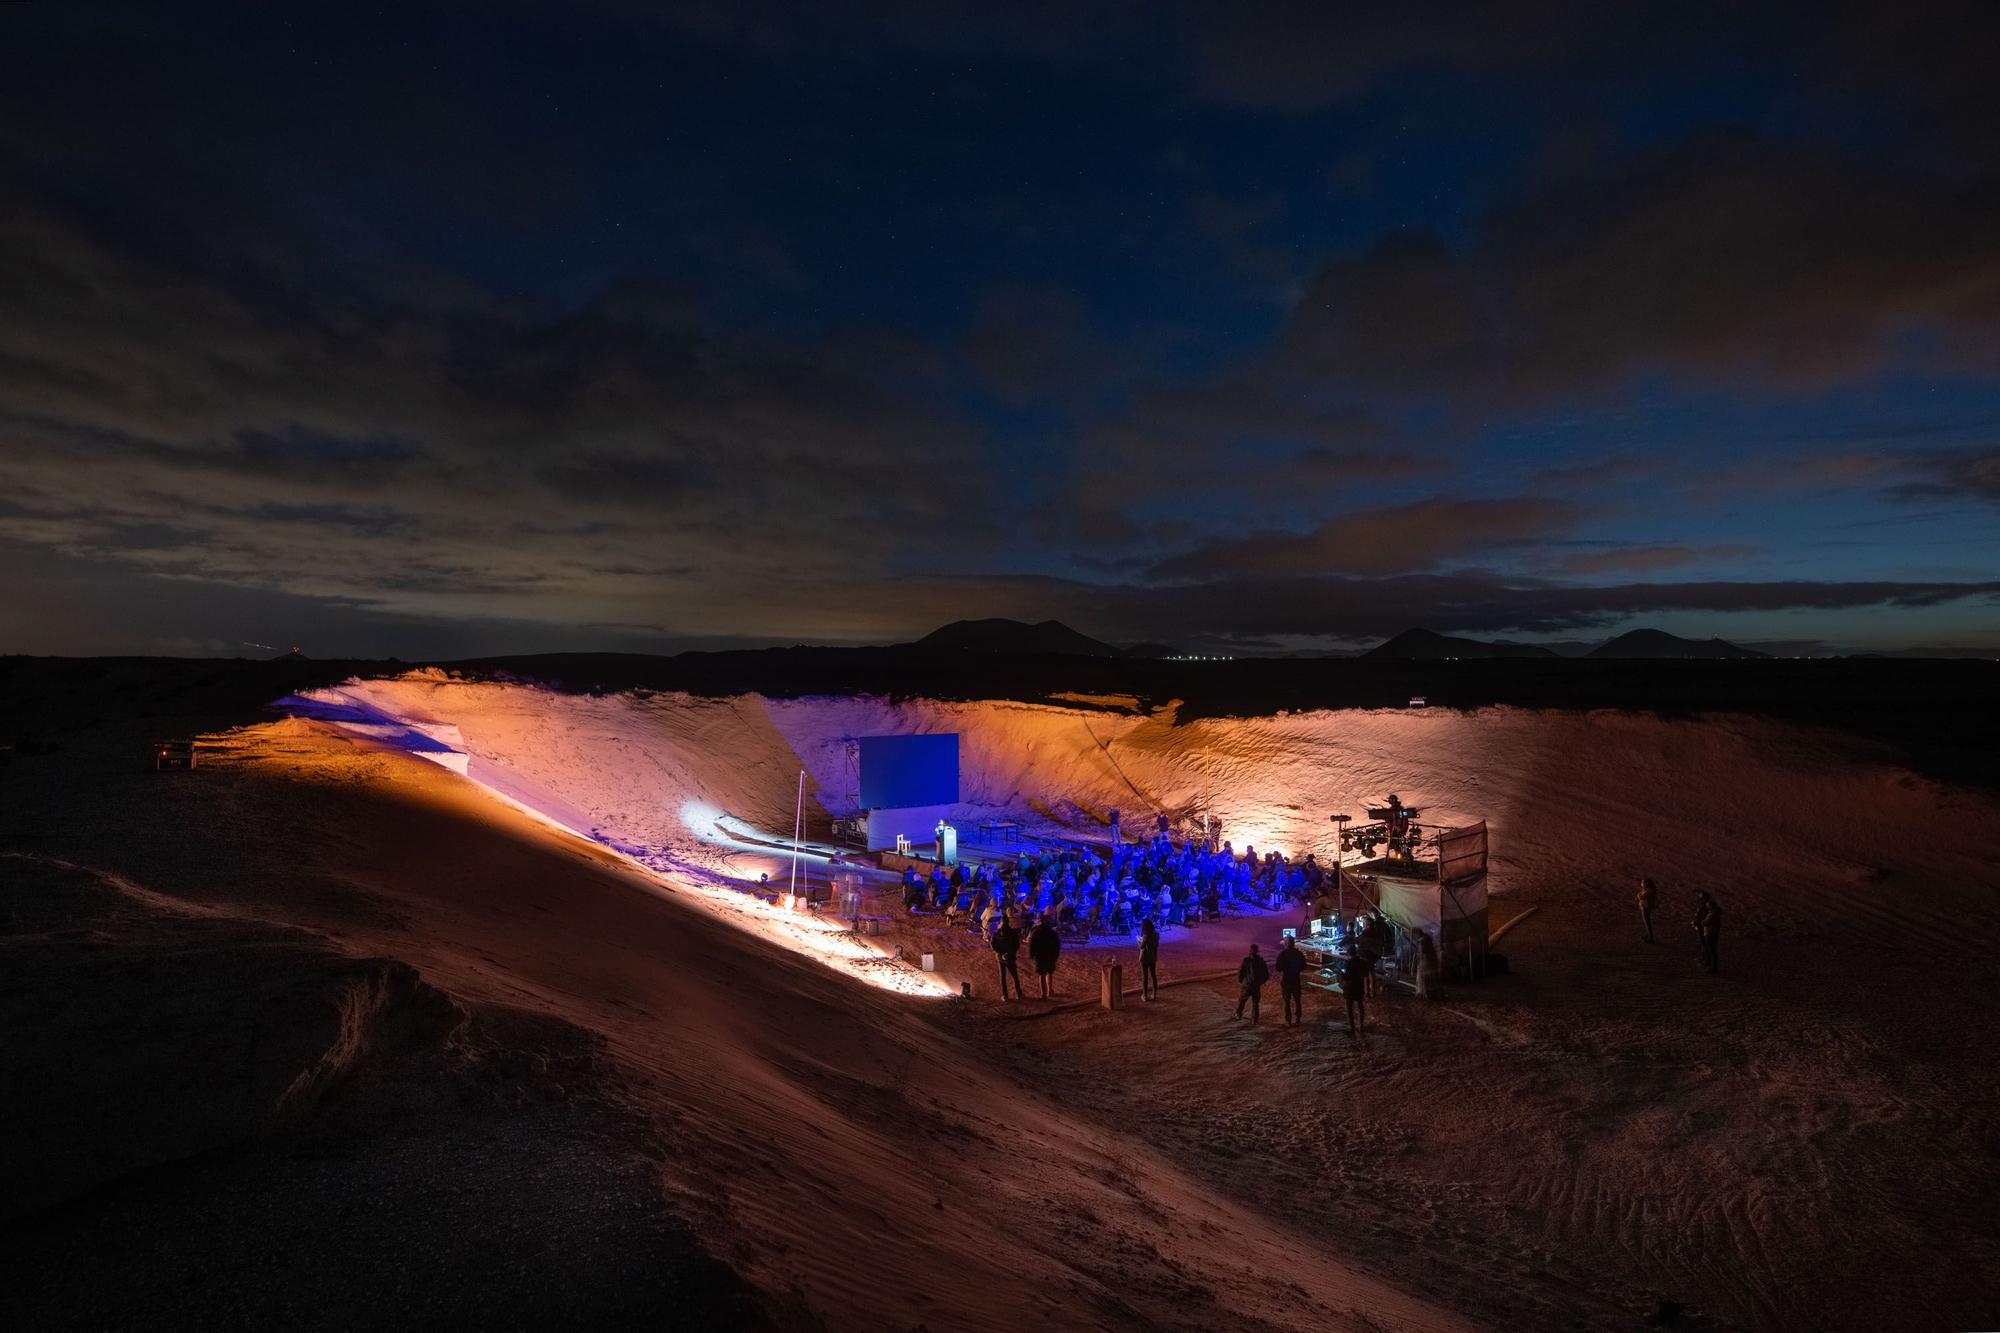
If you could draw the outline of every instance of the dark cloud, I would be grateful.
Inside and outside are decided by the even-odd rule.
[[[1368,448],[1340,449],[1315,444],[1278,463],[1269,473],[1272,482],[1280,487],[1305,486],[1316,492],[1335,486],[1375,481],[1404,480],[1427,475],[1440,470],[1437,462],[1409,455]]]
[[[561,15],[503,4],[473,33],[450,6],[320,19],[256,7],[192,16],[153,7],[6,6],[0,126],[0,537],[24,588],[6,632],[108,643],[62,596],[153,643],[348,639],[373,651],[901,638],[964,614],[1058,615],[1113,637],[1274,643],[1407,627],[1550,633],[1658,611],[1914,609],[1981,597],[1990,567],[1976,518],[2000,495],[1990,429],[2000,330],[2000,130],[1991,93],[1992,6],[1444,5],[1365,14],[1317,5],[647,5],[600,0]],[[1715,571],[1758,550],[1776,565],[1880,514],[1936,522],[1937,564],[1857,554],[1820,583],[1576,584]]]
[[[1872,491],[1899,502],[1961,500],[1977,503],[2000,500],[2000,451],[1990,447],[1859,448],[1841,442],[1829,451],[1750,460],[1703,475],[1689,486],[1690,493],[1702,499],[1720,500],[1833,491]],[[1869,522],[1901,522],[1903,517],[1891,516]]]
[[[1679,568],[1710,561],[1722,561],[1756,554],[1758,548],[1741,543],[1721,543],[1704,546],[1663,543],[1643,545],[1607,544],[1567,554],[1556,561],[1556,567],[1566,574],[1586,576],[1614,573],[1635,573]]]
[[[1532,479],[1535,483],[1550,487],[1589,487],[1627,482],[1659,473],[1668,466],[1665,459],[1647,457],[1615,456],[1546,467],[1535,473]]]
[[[1445,393],[1474,404],[1533,403],[1603,388],[1654,371],[1791,390],[1823,387],[1911,356],[1945,370],[1991,366],[2000,346],[2000,188],[1850,161],[1743,136],[1714,136],[1553,186],[1491,216],[1473,245],[1459,249],[1422,233],[1405,233],[1328,264],[1311,283],[1273,353],[1279,368],[1411,395]],[[1916,328],[1939,339],[1929,353],[1901,346],[1897,339]]]
[[[1979,449],[1934,449],[1907,451],[1893,457],[1887,464],[1897,479],[1889,487],[1890,493],[1901,500],[1967,499],[2000,502],[2000,448]]]
[[[1120,504],[1142,506],[1164,499],[1199,497],[1210,527],[1263,530],[1279,516],[1353,505],[1357,497],[1378,486],[1421,478],[1439,471],[1438,461],[1419,450],[1402,429],[1359,409],[1329,403],[1309,386],[1285,386],[1255,373],[1180,387],[1153,386],[1135,395],[1122,411],[1100,418],[1083,432],[1071,478],[1075,493],[1100,509],[1110,506],[1102,497],[1117,494]],[[1127,558],[1135,569],[1163,550],[1164,541],[1184,541],[1186,523],[1149,524],[1143,530],[1150,541]],[[1107,535],[1116,529],[1100,524],[1091,531]]]
[[[1151,572],[1159,578],[1199,578],[1269,574],[1390,573],[1428,567],[1507,544],[1542,540],[1576,523],[1579,511],[1565,501],[1522,497],[1490,500],[1430,499],[1403,505],[1344,514],[1304,534],[1265,533],[1213,542],[1159,562]]]
[[[1360,12],[1297,0],[1254,0],[1250,3],[1195,7],[1190,59],[1198,85],[1211,97],[1252,106],[1297,108],[1350,100],[1376,91],[1383,81],[1414,66],[1460,72],[1549,67],[1590,41],[1605,27],[1606,7],[1586,3],[1543,2],[1502,8],[1470,0],[1417,7],[1385,7]]]
[[[928,627],[970,614],[1058,617],[1097,636],[1123,642],[1164,641],[1256,651],[1281,643],[1357,643],[1384,638],[1416,623],[1459,634],[1598,634],[1655,614],[1830,611],[2000,605],[2000,583],[1782,582],[1634,583],[1583,587],[1473,572],[1382,577],[1259,577],[1162,584],[1097,583],[1024,576],[920,577],[901,580],[893,603],[885,604],[874,587],[830,577],[804,589],[782,588],[775,603],[790,631],[772,634],[757,615],[677,623],[667,613],[630,621],[465,610],[390,612],[374,597],[299,594],[195,578],[145,575],[32,547],[0,545],[0,567],[22,620],[8,647],[27,652],[246,652],[239,643],[296,642],[315,652],[438,657],[558,650],[672,651],[802,642],[853,643],[907,640]],[[682,571],[637,569],[643,587]]]
[[[1129,625],[1136,637],[1163,637],[1166,625],[1198,623],[1218,633],[1332,637],[1350,640],[1385,637],[1415,624],[1449,632],[1551,634],[1618,625],[1638,616],[1663,613],[1729,613],[1935,607],[1966,600],[1990,605],[2000,599],[2000,583],[1772,582],[1631,583],[1591,587],[1509,580],[1486,574],[1441,574],[1362,579],[1265,578],[1094,592],[1086,601],[1109,623]]]
[[[506,307],[299,303],[235,268],[175,267],[119,247],[53,202],[14,191],[17,204],[0,222],[0,482],[9,498],[8,536],[53,550],[129,564],[136,570],[368,603],[382,610],[432,615],[456,598],[468,615],[593,619],[676,606],[676,595],[620,570],[710,567],[730,569],[729,584],[681,586],[687,616],[716,615],[716,602],[796,569],[800,550],[839,550],[848,570],[879,577],[915,529],[943,527],[968,549],[984,530],[937,488],[894,483],[934,468],[964,468],[978,444],[968,424],[891,391],[820,348],[707,332],[682,308],[617,288],[586,309],[551,315]]]

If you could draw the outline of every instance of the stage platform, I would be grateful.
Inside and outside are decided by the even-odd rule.
[[[889,849],[870,854],[878,857],[878,864],[881,869],[900,875],[903,871],[912,869],[926,875],[938,865],[933,855],[902,854]],[[961,851],[961,861],[965,857]]]

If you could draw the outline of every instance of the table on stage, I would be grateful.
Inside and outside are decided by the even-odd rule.
[[[991,842],[1006,841],[1016,843],[1021,842],[1021,827],[1018,822],[1010,820],[982,820],[978,826],[983,835],[993,835],[987,840]]]

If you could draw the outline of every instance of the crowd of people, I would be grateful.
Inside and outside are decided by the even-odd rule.
[[[1273,909],[1289,901],[1316,901],[1328,884],[1328,874],[1313,854],[1294,864],[1275,850],[1260,857],[1253,846],[1239,854],[1227,840],[1218,847],[1161,834],[1145,842],[1117,844],[1105,849],[1066,847],[1058,851],[1022,852],[1009,861],[932,868],[927,875],[912,867],[903,871],[903,903],[910,913],[933,911],[952,919],[974,921],[990,936],[1005,918],[1051,919],[1058,929],[1082,929],[1092,933],[1132,933],[1147,917],[1171,926],[1216,919],[1225,906],[1246,902]]]
[[[1165,828],[1146,841],[1028,851],[975,865],[903,870],[902,903],[911,914],[936,914],[982,933],[997,956],[1002,999],[1025,998],[1019,958],[1024,949],[1032,961],[1040,995],[1049,996],[1065,939],[1106,933],[1138,936],[1141,1000],[1157,999],[1160,928],[1218,919],[1225,908],[1250,904],[1270,910],[1303,902],[1307,919],[1323,914],[1333,875],[1310,854],[1294,862],[1278,852],[1236,851],[1231,842],[1173,838]],[[1338,923],[1344,950],[1365,961],[1353,984],[1372,985],[1376,962],[1401,947],[1386,916],[1365,914]],[[1278,970],[1289,1022],[1298,1022],[1307,963],[1295,943],[1288,943],[1279,953]],[[1244,997],[1254,1018],[1269,969],[1255,948],[1243,972],[1261,972]]]
[[[1324,917],[1333,876],[1310,854],[1295,863],[1276,851],[1261,854],[1248,845],[1240,855],[1229,841],[1175,840],[1164,828],[1148,840],[1019,852],[1010,859],[903,872],[903,903],[911,913],[934,912],[982,931],[998,959],[1002,999],[1025,998],[1018,957],[1025,948],[1034,967],[1040,997],[1050,998],[1065,936],[1103,933],[1136,934],[1139,946],[1141,999],[1157,999],[1160,927],[1217,919],[1225,906],[1251,904],[1272,910],[1303,901],[1308,922]],[[1419,999],[1439,999],[1443,970],[1437,944],[1426,931],[1400,932],[1383,913],[1366,911],[1337,921],[1334,966],[1351,1036],[1365,1032],[1367,1000],[1379,991],[1379,961],[1395,957],[1412,976]],[[1274,960],[1267,960],[1254,942],[1239,966],[1237,1016],[1259,1022],[1263,987],[1275,976],[1280,984],[1286,1026],[1303,1022],[1304,980],[1311,965],[1289,930]],[[1697,896],[1694,921],[1703,969],[1719,971],[1720,908],[1705,891]],[[1637,899],[1644,936],[1651,943],[1659,893],[1653,879],[1641,879]]]

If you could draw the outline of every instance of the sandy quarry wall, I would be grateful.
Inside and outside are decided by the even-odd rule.
[[[1488,819],[1494,832],[1494,890],[1628,895],[1635,875],[1653,873],[1673,892],[1705,887],[1723,896],[1739,922],[1989,949],[1995,866],[2000,864],[2000,807],[1989,797],[1924,781],[1838,733],[1741,717],[1680,720],[1607,712],[1345,710],[1177,723],[1170,709],[1147,713],[989,701],[969,703],[843,698],[705,700],[676,695],[575,696],[526,685],[469,683],[423,672],[395,680],[349,683],[340,694],[416,726],[448,729],[478,769],[508,774],[517,796],[605,839],[724,869],[731,854],[704,841],[700,830],[719,812],[773,833],[790,833],[797,770],[826,809],[850,808],[847,737],[912,731],[961,733],[961,815],[998,814],[1092,829],[1114,807],[1137,829],[1158,809],[1180,817],[1210,809],[1237,846],[1331,855],[1330,812],[1363,812],[1393,791],[1443,822]]]

